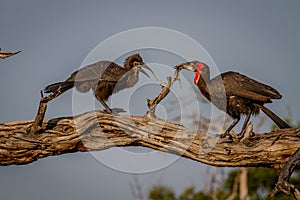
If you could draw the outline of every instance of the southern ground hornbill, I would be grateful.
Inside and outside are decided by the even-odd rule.
[[[228,127],[223,136],[227,135],[239,121],[242,114],[246,116],[240,135],[243,136],[244,131],[249,121],[251,115],[257,115],[261,110],[277,124],[279,128],[289,128],[291,127],[270,110],[263,105],[266,103],[271,103],[273,99],[279,99],[282,97],[277,90],[265,84],[259,82],[237,72],[226,72],[210,80],[210,71],[207,65],[198,61],[192,61],[175,66],[178,67],[176,68],[189,70],[195,72],[194,83],[197,85],[203,96],[219,109],[224,111],[234,119],[233,123]]]
[[[83,93],[88,92],[91,88],[94,93],[96,98],[104,107],[106,112],[111,113],[113,112],[105,102],[112,94],[118,92],[123,89],[132,87],[138,82],[139,78],[138,76],[140,71],[144,74],[149,77],[149,75],[142,69],[144,68],[150,70],[154,74],[152,70],[147,66],[145,64],[139,54],[135,54],[130,56],[126,59],[124,63],[124,67],[120,66],[114,62],[108,61],[100,61],[90,65],[84,67],[72,73],[69,78],[65,81],[52,84],[47,86],[44,90],[45,93],[50,93],[54,92],[58,90],[62,93],[74,87],[80,92]]]

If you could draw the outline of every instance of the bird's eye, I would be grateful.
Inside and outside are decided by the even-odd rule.
[[[134,61],[133,64],[134,67],[138,66],[140,63],[136,61]]]

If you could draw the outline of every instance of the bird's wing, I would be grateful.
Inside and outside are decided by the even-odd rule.
[[[248,90],[242,88],[237,90],[239,91],[236,93],[234,93],[228,96],[237,96],[256,101],[267,102],[271,101],[271,98],[263,95],[258,94],[254,92],[252,92]]]
[[[271,87],[262,83],[260,83],[252,79],[251,79],[247,81],[243,80],[241,81],[242,87],[248,91],[250,91],[261,95],[266,96],[277,99],[281,98],[281,96],[278,91]]]
[[[226,94],[230,96],[238,96],[249,99],[257,101],[268,102],[273,98],[277,99],[281,98],[281,96],[277,90],[265,84],[259,82],[248,77],[235,72],[226,72],[228,73],[224,73],[220,76],[222,76],[223,82],[226,82],[225,86]]]
[[[121,72],[125,70],[124,68],[112,62],[108,61],[99,61],[99,62],[92,64],[78,70],[71,74],[71,76],[66,80],[71,82],[74,81],[78,82],[93,81],[97,81],[97,82],[101,80],[106,81],[112,81],[112,82],[116,81],[116,76]]]

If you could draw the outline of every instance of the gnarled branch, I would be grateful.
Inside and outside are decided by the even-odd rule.
[[[181,155],[190,159],[211,165],[236,167],[247,166],[262,166],[278,168],[282,167],[292,154],[300,148],[300,129],[291,129],[279,130],[268,133],[254,135],[240,142],[221,139],[216,135],[209,134],[204,132],[188,129],[178,123],[155,118],[149,118],[145,116],[110,115],[99,111],[94,111],[73,117],[67,117],[44,120],[38,134],[33,135],[28,133],[28,129],[35,121],[25,121],[2,123],[0,125],[0,165],[25,164],[29,163],[44,157],[79,151],[88,151],[103,150],[111,147],[128,146],[142,146],[162,151]]]
[[[294,170],[300,163],[300,149],[298,149],[289,159],[283,167],[281,168],[278,180],[275,187],[271,192],[269,195],[270,196],[275,196],[278,192],[282,192],[286,194],[287,195],[291,196],[298,200],[299,198],[300,200],[300,193],[298,189],[293,185],[288,182],[290,177],[292,174]]]

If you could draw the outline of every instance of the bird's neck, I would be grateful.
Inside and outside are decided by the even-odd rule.
[[[124,68],[128,71],[132,69],[132,67],[129,62],[130,61],[126,61],[124,64]]]
[[[197,82],[197,85],[199,89],[203,96],[205,96],[210,102],[210,96],[208,88],[208,85],[210,81],[210,74],[206,73],[202,73]]]
[[[135,69],[130,70],[132,71],[127,72],[128,75],[127,84],[129,87],[132,87],[138,82],[139,78],[139,72]]]

